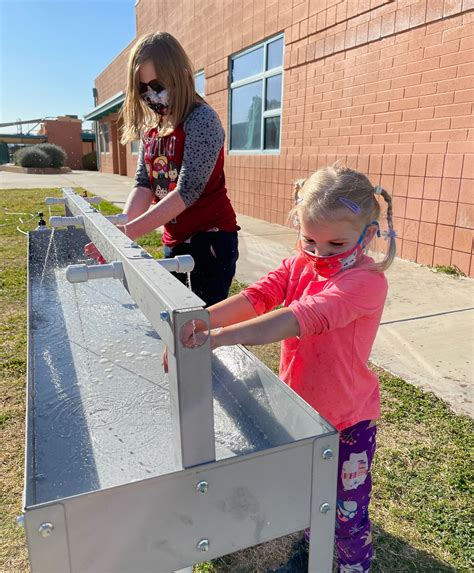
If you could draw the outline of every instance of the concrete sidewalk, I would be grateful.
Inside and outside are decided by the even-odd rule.
[[[448,403],[456,412],[474,415],[473,403],[474,373],[472,359],[474,352],[474,282],[470,279],[460,279],[441,274],[407,261],[397,259],[387,273],[390,288],[386,307],[371,358],[374,363],[413,384],[433,392]],[[288,228],[240,215],[238,219],[241,229],[239,243],[240,256],[237,268],[237,278],[242,282],[251,283],[278,265],[281,260],[293,251],[296,241],[296,232]],[[82,187],[95,194],[122,207],[133,184],[133,179],[114,175],[91,172],[75,172],[63,175],[28,175],[0,172],[0,188]]]

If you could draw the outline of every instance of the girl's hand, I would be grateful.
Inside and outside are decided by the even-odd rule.
[[[95,260],[100,264],[104,264],[107,262],[101,254],[95,245],[92,242],[85,245],[84,249],[84,253],[86,256]],[[117,228],[125,234],[126,234],[126,225],[117,225]]]
[[[182,328],[180,334],[180,340],[183,345],[188,348],[196,348],[202,345],[206,341],[208,334],[208,325],[204,321],[200,320],[192,320],[185,323]],[[205,336],[203,337],[204,332]]]
[[[210,339],[210,345],[211,351],[217,348],[222,345],[221,339],[218,334],[222,331],[222,327],[217,329],[197,331],[191,331],[190,337],[186,339],[186,344],[182,340],[183,345],[189,348],[198,348],[206,342],[209,337]]]
[[[95,260],[100,264],[105,264],[106,262],[105,258],[103,257],[97,248],[93,243],[89,243],[85,245],[84,249],[84,253],[86,256]]]
[[[180,336],[183,346],[190,348],[198,348],[204,344],[211,333],[211,351],[218,346],[215,339],[215,333],[222,329],[216,329],[213,331],[204,330],[196,331],[192,324],[194,321],[190,321],[184,325],[181,331],[181,336]],[[163,372],[168,373],[168,362],[167,347],[165,346],[163,350],[162,359]],[[202,321],[196,321],[194,322],[199,323],[199,327],[203,327],[207,329],[206,323]]]

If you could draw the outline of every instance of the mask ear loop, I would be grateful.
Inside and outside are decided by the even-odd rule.
[[[367,224],[362,232],[358,242],[361,246],[364,254],[366,254],[367,248],[367,246],[362,246],[362,244],[366,236],[367,232],[368,229],[372,226],[376,226],[376,235],[379,239],[381,236],[379,222],[375,220],[374,220]]]

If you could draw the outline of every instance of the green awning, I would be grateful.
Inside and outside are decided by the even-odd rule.
[[[84,120],[89,121],[95,121],[99,120],[104,117],[119,110],[124,102],[125,96],[124,92],[119,92],[104,102],[95,107],[92,111],[84,115]]]

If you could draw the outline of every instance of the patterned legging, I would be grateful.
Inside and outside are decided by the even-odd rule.
[[[368,513],[372,486],[371,473],[371,467],[376,445],[376,424],[372,421],[363,421],[340,432],[337,492],[337,499],[335,541],[338,559],[339,573],[369,573],[373,553],[372,544],[371,524]],[[309,530],[305,530],[305,536],[309,539]]]

